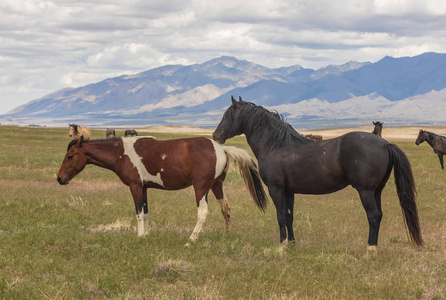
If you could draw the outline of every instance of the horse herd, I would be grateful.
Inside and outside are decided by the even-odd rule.
[[[224,114],[211,139],[202,137],[162,140],[147,136],[140,136],[133,130],[125,130],[125,138],[115,138],[115,129],[106,129],[106,139],[92,140],[89,128],[70,124],[69,134],[73,139],[68,146],[67,152],[57,175],[57,181],[62,185],[66,184],[90,163],[115,172],[124,184],[129,186],[134,201],[139,235],[147,234],[149,229],[148,222],[147,189],[179,190],[193,185],[197,209],[197,222],[187,244],[196,240],[208,216],[208,192],[212,191],[220,205],[224,221],[224,231],[228,233],[230,222],[230,208],[223,186],[229,167],[229,156],[233,159],[243,178],[250,195],[261,211],[265,211],[267,202],[264,184],[276,208],[281,243],[295,241],[293,228],[294,194],[330,194],[350,185],[357,190],[369,222],[368,251],[376,251],[380,224],[382,218],[381,195],[393,168],[397,193],[410,239],[418,246],[425,245],[421,233],[415,197],[415,184],[409,160],[401,149],[381,138],[383,122],[372,122],[375,126],[373,133],[351,132],[332,139],[306,138],[298,133],[276,112],[272,112],[256,104],[231,98],[232,103]],[[443,169],[443,156],[446,152],[446,138],[421,129],[415,144],[426,141],[438,156]],[[243,133],[259,165],[253,161],[247,151],[231,146],[222,145],[229,139]]]
[[[75,124],[69,124],[69,136],[73,138],[74,139],[79,139],[82,135],[84,139],[85,140],[89,140],[91,137],[91,133],[89,128],[84,126],[79,126]],[[138,136],[138,133],[133,129],[129,129],[124,131],[124,137],[132,136]],[[106,138],[112,137],[116,137],[116,133],[115,129],[111,128],[107,128],[106,131]]]

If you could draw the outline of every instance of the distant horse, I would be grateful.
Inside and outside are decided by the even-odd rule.
[[[440,161],[441,167],[444,171],[443,157],[446,153],[446,137],[438,135],[434,133],[422,130],[421,129],[415,143],[417,145],[425,141],[432,147],[434,151],[438,156]]]
[[[373,123],[375,126],[373,131],[371,132],[374,134],[380,137],[382,137],[382,134],[383,122],[382,122],[376,121],[378,122],[373,122]]]
[[[84,140],[89,140],[91,137],[91,133],[89,128],[84,126],[79,126],[75,124],[69,124],[69,136],[73,138],[74,139],[79,139],[81,135],[82,136],[84,137]]]
[[[308,135],[304,135],[304,137],[311,140],[322,141],[323,139],[321,135],[317,135],[309,134]]]
[[[111,128],[107,128],[106,131],[106,138],[108,138],[112,136],[115,137],[115,129]]]
[[[138,226],[138,236],[143,235],[148,232],[148,225],[147,189],[152,188],[166,190],[180,190],[192,185],[194,189],[197,208],[197,223],[190,238],[191,242],[196,240],[208,216],[208,194],[211,189],[220,204],[225,223],[225,232],[229,231],[230,217],[230,207],[223,188],[223,184],[229,168],[229,155],[234,161],[244,179],[249,191],[257,206],[263,211],[266,206],[266,197],[256,165],[245,150],[234,147],[220,145],[208,138],[202,137],[167,140],[157,140],[151,137],[121,138],[113,138],[100,140],[84,141],[82,137],[78,140],[73,140],[69,145],[66,155],[58,172],[57,180],[61,185],[68,184],[71,179],[84,169],[87,164],[93,164],[111,170],[118,175],[122,182],[130,188],[134,201]]]
[[[381,194],[394,166],[396,188],[410,237],[419,246],[423,245],[415,199],[415,184],[409,161],[403,152],[395,145],[370,133],[360,132],[352,132],[336,138],[322,141],[313,141],[306,139],[299,134],[288,124],[284,122],[278,113],[269,111],[262,107],[242,100],[236,101],[232,98],[232,105],[228,108],[213,135],[213,139],[222,144],[228,139],[238,135],[245,134],[248,143],[258,160],[260,175],[267,187],[276,207],[281,243],[287,239],[294,242],[293,222],[294,194],[329,194],[351,185],[358,191],[363,206],[367,214],[369,226],[368,250],[376,250],[380,223],[382,218],[381,201]]]
[[[131,129],[132,130],[125,130],[125,135],[124,135],[125,137],[132,136],[130,137],[137,136],[138,136],[138,134],[135,130]]]

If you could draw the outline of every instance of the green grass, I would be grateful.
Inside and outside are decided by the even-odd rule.
[[[224,224],[219,207],[212,195],[209,200],[211,214],[198,241],[188,248],[183,247],[196,224],[196,209],[192,188],[176,192],[149,190],[150,235],[137,237],[134,207],[130,192],[112,172],[90,165],[66,186],[60,186],[56,181],[56,174],[64,156],[69,140],[67,129],[0,127],[0,299],[328,299],[446,299],[446,171],[442,171],[436,156],[428,145],[415,146],[414,142],[397,142],[411,161],[417,184],[420,220],[426,248],[418,249],[408,241],[392,175],[383,194],[383,218],[377,255],[365,256],[368,228],[366,217],[355,190],[350,187],[334,194],[323,196],[296,196],[294,225],[297,243],[281,249],[278,244],[279,236],[275,210],[271,201],[265,215],[260,212],[249,197],[242,180],[234,170],[229,173],[225,188],[232,210],[230,234],[223,235]],[[227,141],[231,145],[248,148],[243,136]],[[160,139],[181,137],[181,135],[148,133]],[[104,131],[93,131],[93,138],[105,137]]]

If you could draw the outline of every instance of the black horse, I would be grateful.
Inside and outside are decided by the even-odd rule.
[[[245,134],[248,143],[258,160],[261,178],[267,186],[276,208],[280,232],[280,242],[287,240],[294,242],[293,223],[294,194],[329,194],[351,185],[358,191],[363,206],[366,212],[369,224],[368,250],[376,250],[380,223],[382,218],[381,201],[381,194],[394,166],[396,187],[406,224],[412,240],[419,246],[423,245],[414,193],[415,185],[409,161],[403,152],[396,146],[373,134],[364,132],[351,132],[337,138],[321,141],[312,141],[301,136],[275,112],[271,112],[260,106],[240,100],[236,102],[232,97],[232,105],[228,108],[213,135],[214,140],[221,143],[237,135]]]
[[[438,156],[440,161],[441,167],[444,171],[443,155],[445,155],[446,153],[446,137],[438,135],[434,133],[422,130],[421,129],[415,143],[418,145],[423,142],[425,141],[432,147],[434,151]]]
[[[378,136],[382,137],[382,134],[383,122],[376,121],[378,122],[373,122],[374,127],[375,125],[374,129],[372,133]]]

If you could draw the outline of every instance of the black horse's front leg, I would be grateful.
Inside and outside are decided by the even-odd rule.
[[[294,200],[294,194],[290,193],[292,194],[286,194],[285,198],[286,200],[286,210],[287,208],[286,215],[286,225],[288,232],[288,240],[291,242],[295,243],[295,241],[293,228]]]
[[[440,161],[441,167],[444,171],[443,155],[444,154],[439,153],[438,156]]]

